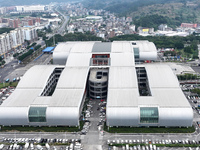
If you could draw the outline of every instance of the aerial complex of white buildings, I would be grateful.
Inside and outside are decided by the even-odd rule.
[[[157,60],[157,51],[155,46],[152,42],[144,41],[116,41],[112,42],[68,42],[58,44],[53,53],[53,65],[44,65],[34,66],[26,72],[13,93],[9,98],[0,105],[0,115],[1,125],[54,126],[79,126],[79,124],[86,95],[94,101],[103,99],[107,100],[106,113],[106,122],[107,126],[133,126],[137,127],[142,126],[183,127],[187,127],[192,126],[193,118],[193,111],[188,101],[179,86],[179,82],[172,70],[168,65],[152,63],[148,64],[140,63],[147,60]]]

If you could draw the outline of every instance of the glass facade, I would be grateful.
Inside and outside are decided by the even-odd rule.
[[[30,107],[29,110],[29,122],[46,122],[46,107]]]
[[[157,107],[140,107],[140,123],[158,123],[159,118],[158,109]]]
[[[137,59],[139,58],[139,48],[133,48],[134,52],[134,56],[136,60]]]

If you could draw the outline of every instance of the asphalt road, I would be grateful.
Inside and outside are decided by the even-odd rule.
[[[65,30],[67,24],[69,20],[69,16],[65,16],[63,15],[65,21],[64,22],[61,27],[57,30],[57,34],[63,34],[63,33]]]
[[[191,67],[194,71],[200,73],[200,66],[194,66],[192,67]]]
[[[82,144],[83,144],[85,149],[91,150],[95,149],[100,150],[105,149],[101,146],[105,147],[107,146],[103,140],[103,136],[100,133],[98,129],[97,123],[102,119],[99,116],[99,111],[97,111],[97,109],[99,106],[99,104],[100,100],[95,100],[93,101],[92,102],[92,106],[93,106],[91,110],[92,111],[91,116],[88,120],[90,120],[91,125],[88,132],[84,137],[84,139],[82,139]]]
[[[14,59],[13,60],[5,65],[4,68],[0,68],[0,74],[1,78],[0,76],[0,82],[4,82],[7,78],[8,75],[10,74],[16,69],[20,67],[18,64],[18,61]],[[10,80],[13,80],[13,78],[10,78]]]
[[[49,39],[55,35],[56,34],[61,34],[61,36],[64,32],[66,28],[66,26],[68,22],[70,17],[68,16],[66,16],[58,10],[57,9],[56,7],[55,11],[59,13],[59,14],[63,16],[64,20],[64,21],[57,31],[49,36]]]
[[[57,11],[57,7],[56,10],[59,14],[63,16],[64,20],[63,24],[61,26],[57,31],[57,34],[64,34],[62,33],[66,30],[65,29],[70,17],[68,16],[66,16],[58,10]]]
[[[7,64],[6,64],[4,68],[0,68],[0,73],[1,79],[0,77],[0,82],[5,82],[6,79],[9,78],[11,82],[12,81],[14,77],[15,78],[23,76],[25,72],[33,66],[36,65],[47,65],[51,59],[51,54],[43,54],[40,58],[31,62],[25,66],[17,63],[19,62],[15,59],[13,59]]]

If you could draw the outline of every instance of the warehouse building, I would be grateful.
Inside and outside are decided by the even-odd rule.
[[[94,100],[99,99],[107,99],[106,113],[107,123],[108,126],[165,126],[170,127],[172,126],[187,127],[192,125],[193,117],[193,112],[191,107],[181,90],[176,77],[173,73],[169,66],[158,64],[141,64],[141,62],[148,60],[153,61],[157,59],[157,53],[155,45],[151,42],[145,41],[117,41],[113,42],[71,42],[61,43],[54,49],[53,56],[54,65],[34,66],[26,72],[13,94],[0,106],[0,125],[19,125],[42,126],[79,126],[79,122],[83,107],[84,101],[87,95]]]

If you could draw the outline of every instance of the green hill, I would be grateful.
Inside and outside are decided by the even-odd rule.
[[[139,0],[132,1],[128,0],[124,1],[119,1],[107,0],[106,3],[102,3],[104,2],[100,0],[91,1],[93,0],[84,0],[86,1],[85,6],[89,8],[104,9],[108,11],[116,13],[119,17],[122,16],[128,16],[133,18],[135,24],[143,24],[144,20],[148,18],[148,22],[152,17],[152,19],[151,23],[156,21],[155,17],[156,15],[165,17],[165,19],[161,18],[158,20],[163,20],[160,22],[166,23],[172,27],[179,26],[182,22],[193,23],[200,23],[200,1],[198,0],[141,0],[143,1]]]
[[[171,27],[178,26],[183,22],[192,23],[200,23],[200,13],[199,15],[200,8],[200,4],[196,4],[195,6],[190,7],[187,5],[183,3],[170,3],[168,4],[159,4],[142,7],[139,8],[138,11],[133,11],[126,14],[132,17],[133,17],[134,21],[137,22],[142,19],[144,18],[140,16],[157,15],[159,15],[164,17],[170,22],[167,22]]]

